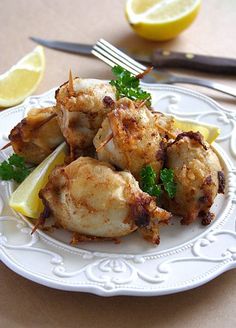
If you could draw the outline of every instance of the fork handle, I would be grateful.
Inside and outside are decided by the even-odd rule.
[[[153,52],[152,57],[152,63],[154,67],[161,68],[165,68],[169,67],[174,68],[174,67],[201,71],[206,72],[216,73],[223,74],[228,74],[232,75],[236,74],[236,59],[234,58],[219,57],[213,56],[201,55],[189,53],[184,53],[164,50],[162,49],[158,49]]]
[[[222,84],[213,82],[206,80],[198,79],[194,78],[182,77],[175,76],[166,83],[170,84],[181,83],[188,84],[197,85],[205,87],[216,90],[231,96],[236,97],[236,89],[226,86]]]

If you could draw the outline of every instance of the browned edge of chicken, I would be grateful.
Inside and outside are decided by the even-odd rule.
[[[15,153],[23,157],[26,162],[36,164],[40,163],[64,140],[58,124],[54,107],[48,107],[46,108],[38,108],[32,109],[28,112],[27,116],[12,129],[9,136],[10,141],[12,146]]]
[[[197,219],[197,217],[200,217],[204,225],[209,224],[214,217],[210,210],[217,193],[224,193],[225,182],[223,170],[218,157],[213,150],[204,140],[202,135],[198,132],[189,131],[179,134],[175,140],[168,145],[167,149],[166,166],[174,170],[174,179],[177,185],[177,191],[175,196],[172,200],[167,197],[164,198],[164,207],[176,215],[179,215],[183,217],[182,224],[189,224]]]
[[[117,171],[109,164],[89,157],[81,157],[66,166],[56,168],[50,175],[48,183],[40,192],[47,214],[51,213],[55,219],[58,225],[81,236],[89,236],[101,238],[119,238],[139,229],[145,239],[157,245],[160,241],[159,232],[159,225],[163,223],[167,223],[171,214],[157,206],[154,198],[144,192],[139,188],[138,183],[129,172]]]

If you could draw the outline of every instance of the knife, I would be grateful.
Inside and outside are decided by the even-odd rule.
[[[159,68],[181,68],[213,73],[229,74],[231,75],[236,74],[236,59],[230,58],[211,56],[201,55],[189,53],[176,52],[162,49],[157,49],[150,53],[142,53],[141,51],[127,50],[122,49],[126,54],[132,57],[136,60],[149,65]],[[75,43],[51,40],[47,40],[39,38],[34,37],[30,37],[31,40],[46,47],[66,52],[79,54],[84,55],[92,55],[91,52],[93,45],[79,43]]]

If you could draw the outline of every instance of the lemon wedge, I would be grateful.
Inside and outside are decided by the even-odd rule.
[[[183,131],[189,132],[187,131],[199,132],[203,135],[205,140],[210,144],[218,137],[220,133],[220,129],[217,127],[216,126],[204,123],[197,123],[196,121],[188,120],[187,121],[185,120],[177,119],[175,116],[174,121],[174,127]]]
[[[10,107],[18,104],[22,102],[23,100],[34,92],[39,84],[43,76],[45,68],[45,58],[44,51],[42,46],[37,46],[33,51],[22,58],[17,64],[13,66],[6,72],[0,76],[0,107]]]
[[[41,200],[38,195],[39,191],[45,186],[48,180],[49,175],[55,166],[63,163],[64,162],[66,146],[64,143],[59,146],[38,166],[36,168],[19,186],[12,194],[9,201],[9,205],[15,210],[28,217],[33,218],[38,218],[43,209],[43,205]]]
[[[131,26],[138,35],[147,39],[158,41],[162,41],[171,39],[175,37],[188,27],[195,20],[200,8],[201,0],[128,0],[126,4],[126,17]]]

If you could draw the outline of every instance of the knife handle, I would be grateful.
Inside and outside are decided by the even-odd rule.
[[[231,74],[231,75],[236,74],[236,59],[230,58],[219,57],[200,55],[189,53],[185,53],[169,51],[161,49],[153,51],[152,58],[152,66],[159,68],[165,67],[176,68],[181,68],[201,71],[206,72],[216,73]]]

